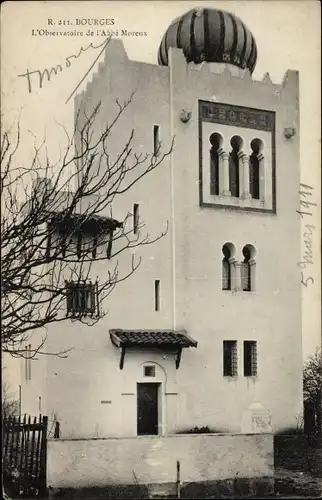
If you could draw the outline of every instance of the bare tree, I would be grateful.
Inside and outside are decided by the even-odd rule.
[[[67,317],[93,326],[103,315],[101,304],[119,283],[133,274],[140,264],[140,259],[133,259],[126,273],[121,273],[119,267],[119,255],[133,248],[153,243],[166,234],[167,222],[157,235],[152,236],[145,230],[143,221],[135,221],[141,231],[133,231],[128,222],[134,216],[129,211],[121,222],[113,218],[113,202],[128,191],[145,176],[156,169],[173,150],[173,139],[165,152],[161,143],[153,153],[135,153],[133,144],[136,131],[132,130],[118,153],[111,156],[110,146],[117,124],[133,99],[133,93],[128,100],[121,104],[117,100],[117,111],[111,122],[103,128],[94,126],[101,109],[100,102],[89,116],[77,114],[73,131],[70,136],[64,128],[67,144],[57,163],[52,163],[47,155],[45,141],[38,147],[34,146],[31,163],[26,166],[16,165],[15,158],[21,141],[19,125],[13,142],[9,131],[3,132],[1,144],[1,289],[2,323],[1,333],[2,351],[16,357],[33,357],[39,353],[45,353],[46,328],[51,323],[65,321]],[[107,280],[101,279],[94,283],[88,282],[93,262],[107,259],[111,262]],[[34,331],[41,332],[41,341],[27,353],[23,345]],[[64,357],[66,352],[53,353]],[[66,311],[66,300],[68,316],[62,311]]]
[[[16,416],[20,414],[19,401],[13,397],[12,396],[9,385],[6,383],[2,383],[2,404],[1,408],[2,418],[8,418]]]
[[[321,434],[322,417],[322,407],[321,409],[322,401],[322,353],[321,348],[318,348],[312,356],[310,356],[304,367],[303,376],[304,402],[307,408],[309,408],[314,418],[313,419],[315,423],[314,427],[316,428],[317,433]]]

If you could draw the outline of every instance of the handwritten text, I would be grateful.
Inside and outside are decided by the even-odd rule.
[[[314,279],[309,271],[309,266],[314,265],[313,244],[313,234],[316,227],[311,223],[313,215],[313,209],[317,204],[311,201],[313,193],[313,187],[305,184],[300,184],[300,208],[297,212],[303,220],[308,221],[305,225],[303,235],[304,252],[298,266],[301,270],[301,283],[306,287],[311,284],[314,284]]]
[[[45,81],[49,82],[52,76],[62,72],[66,68],[70,68],[72,59],[78,59],[82,53],[86,52],[89,48],[96,49],[102,48],[95,60],[79,83],[73,91],[68,98],[66,104],[74,94],[82,82],[86,77],[95,64],[98,59],[105,49],[110,39],[108,36],[100,45],[95,46],[91,43],[85,48],[81,47],[77,55],[71,55],[65,58],[65,61],[63,65],[59,64],[48,69],[40,70],[29,71],[29,69],[26,70],[26,73],[18,75],[20,77],[26,78],[29,93],[32,93],[35,85],[42,89],[44,81],[45,77],[47,79]]]

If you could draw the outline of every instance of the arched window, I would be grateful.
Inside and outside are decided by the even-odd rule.
[[[229,189],[231,196],[235,197],[239,197],[239,191],[240,193],[239,184],[239,159],[238,154],[240,150],[241,152],[243,142],[240,136],[234,136],[231,140],[231,145],[232,149],[229,155]]]
[[[212,133],[209,139],[212,146],[210,150],[210,193],[213,195],[219,195],[219,160],[220,162],[219,155],[219,151],[222,147],[223,139],[221,135],[217,133]]]
[[[233,245],[230,243],[226,243],[222,248],[222,252],[224,257],[222,261],[222,290],[232,290],[233,268],[233,258],[235,250]]]
[[[242,251],[244,259],[242,263],[241,270],[242,291],[253,291],[255,286],[255,259],[254,261],[255,253],[255,248],[251,245],[245,245]]]
[[[252,152],[250,156],[249,167],[250,192],[253,199],[260,199],[260,163],[259,156],[263,148],[263,144],[261,140],[256,138],[251,141],[251,146]]]

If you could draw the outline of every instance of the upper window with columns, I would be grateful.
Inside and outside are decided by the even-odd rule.
[[[264,178],[264,172],[260,171],[264,169],[261,168],[263,161],[263,150],[264,146],[262,141],[258,138],[254,138],[250,143],[251,149],[251,153],[249,159],[249,171],[250,193],[252,198],[260,200],[261,191],[260,180]]]
[[[220,134],[216,133],[212,133],[209,139],[211,145],[210,154],[210,191],[212,195],[219,195],[220,193],[219,179],[220,175],[219,173],[221,160],[220,153],[222,152],[223,138]]]
[[[243,141],[241,137],[237,136],[233,136],[230,142],[231,146],[231,150],[229,156],[229,191],[232,197],[240,197],[240,175],[239,168],[240,157],[242,154]]]
[[[250,152],[244,152],[244,141],[242,137],[236,135],[231,138],[230,143],[231,149],[228,154],[224,149],[224,137],[220,134],[215,132],[210,135],[209,140],[211,145],[210,152],[210,194],[228,196],[236,198],[260,200],[263,199],[264,193],[265,172],[264,169],[264,144],[262,140],[258,138],[252,139],[249,144]]]
[[[212,208],[226,208],[247,211],[276,213],[277,204],[276,175],[276,138],[275,111],[251,108],[223,103],[199,100],[199,200],[200,206]]]

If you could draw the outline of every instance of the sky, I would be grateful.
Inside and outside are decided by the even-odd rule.
[[[301,182],[312,187],[312,199],[317,205],[312,207],[312,216],[303,222],[302,239],[303,253],[304,245],[305,222],[315,226],[312,232],[312,248],[314,263],[309,267],[307,277],[312,277],[302,286],[303,298],[303,358],[307,358],[321,342],[320,217],[321,184],[320,133],[320,3],[314,0],[218,1],[173,1],[92,1],[6,2],[2,4],[1,17],[1,111],[4,124],[8,127],[20,119],[22,138],[19,160],[26,161],[33,145],[45,140],[53,162],[59,153],[59,147],[63,148],[66,138],[62,125],[70,130],[73,123],[73,98],[66,104],[68,97],[90,67],[100,50],[91,48],[81,52],[79,58],[70,58],[70,65],[66,68],[66,57],[78,54],[81,48],[86,49],[91,43],[96,46],[104,43],[104,35],[97,35],[97,29],[107,29],[146,32],[147,36],[121,37],[130,59],[157,64],[158,47],[163,34],[172,20],[193,7],[212,7],[229,11],[240,17],[253,33],[258,46],[258,62],[252,78],[259,81],[267,71],[274,83],[281,83],[287,69],[295,69],[300,71],[300,114]],[[45,77],[40,89],[37,73],[30,75],[30,87],[26,73],[60,65],[64,68],[48,82]],[[114,19],[114,26],[101,26],[77,25],[77,20],[94,19]],[[55,36],[46,34],[46,30],[57,31],[83,32],[83,36]],[[103,53],[78,89],[82,91],[104,57]],[[302,272],[299,267],[299,281]]]

